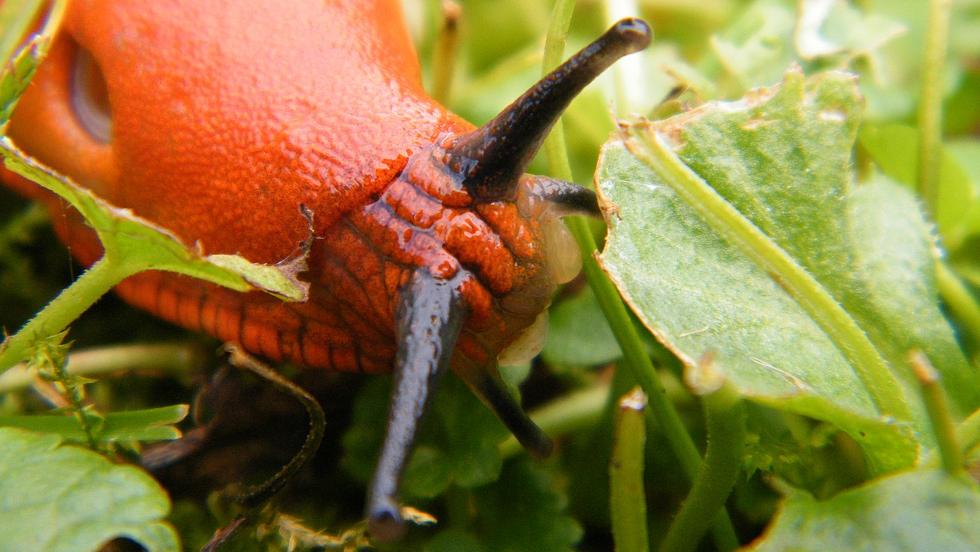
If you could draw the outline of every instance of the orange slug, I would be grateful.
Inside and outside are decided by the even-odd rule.
[[[313,368],[371,373],[396,372],[387,433],[368,499],[367,514],[373,535],[391,539],[401,531],[396,488],[435,378],[448,367],[468,384],[532,452],[546,454],[551,444],[504,389],[497,368],[498,356],[528,330],[547,307],[556,284],[571,276],[554,254],[557,217],[572,212],[597,213],[591,191],[549,178],[525,175],[525,168],[559,115],[579,91],[618,58],[646,47],[651,37],[648,25],[637,19],[624,19],[531,88],[490,122],[478,129],[428,97],[422,87],[419,66],[397,0],[206,0],[72,0],[56,41],[14,114],[8,134],[28,153],[111,202],[168,229],[208,253],[239,254],[254,262],[275,263],[290,257],[313,230],[307,271],[300,276],[312,285],[308,302],[290,304],[258,292],[242,294],[172,273],[148,272],[127,279],[116,290],[125,300],[171,322],[234,343],[274,361],[289,361]],[[75,215],[54,217],[58,233],[81,263],[92,264],[103,253],[94,233]],[[31,183],[5,172],[5,183],[61,212],[61,203]]]

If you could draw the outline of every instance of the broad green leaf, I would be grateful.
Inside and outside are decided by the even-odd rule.
[[[181,432],[172,425],[186,418],[188,411],[188,405],[175,405],[149,409],[107,413],[93,433],[95,440],[100,442],[173,440],[181,437]],[[0,427],[16,427],[42,433],[54,433],[65,439],[80,442],[86,442],[88,438],[74,417],[59,415],[35,415],[31,416],[0,416]]]
[[[4,549],[59,552],[90,552],[112,538],[127,537],[139,543],[151,552],[179,550],[177,535],[164,520],[171,507],[168,497],[155,481],[136,467],[115,465],[105,458],[89,450],[59,444],[61,439],[54,435],[40,435],[18,429],[0,428],[0,530]]]
[[[879,479],[839,494],[830,500],[818,501],[805,492],[791,491],[767,532],[749,548],[760,552],[777,551],[878,550],[911,551],[937,550],[966,552],[975,550],[980,539],[980,490],[974,482],[966,478],[955,478],[940,470],[907,472]]]
[[[947,144],[941,158],[939,186],[935,218],[947,248],[954,251],[973,235],[980,234],[980,164],[976,161],[980,153],[980,144],[972,139]],[[860,144],[884,173],[900,183],[914,189],[918,178],[918,131],[906,125],[898,124],[877,125],[869,124],[863,127],[860,133]]]
[[[910,350],[922,350],[942,375],[943,387],[950,398],[957,417],[967,415],[980,405],[980,382],[977,371],[970,367],[956,339],[955,334],[939,308],[930,227],[921,214],[916,200],[910,192],[886,178],[877,178],[855,188],[851,193],[848,203],[849,232],[853,257],[853,275],[861,302],[851,301],[847,304],[862,320],[862,325],[882,351],[889,357],[898,371],[907,373],[903,361]]]
[[[792,40],[795,23],[793,10],[786,3],[775,0],[756,0],[723,32],[713,37],[711,43],[718,61],[736,80],[742,89],[778,81],[784,72],[795,60]]]
[[[845,357],[815,321],[770,276],[712,230],[654,172],[631,156],[619,141],[606,146],[598,175],[599,189],[609,214],[610,234],[601,261],[635,312],[660,340],[690,366],[709,351],[715,354],[715,363],[745,396],[758,401],[836,424],[860,443],[878,470],[910,465],[917,456],[906,429],[880,417],[869,393]],[[874,288],[879,281],[890,281],[894,274],[877,274],[856,263],[848,213],[850,155],[861,105],[852,78],[833,72],[806,82],[792,71],[781,89],[755,91],[742,102],[710,104],[643,129],[669,137],[677,156],[847,307],[858,309],[857,322],[879,324],[882,313],[858,299],[870,289],[887,296],[890,290]],[[933,315],[929,312],[886,321],[907,327]],[[920,218],[915,210],[894,223]],[[886,238],[882,236],[861,236],[860,243]]]
[[[474,500],[478,514],[475,524],[477,533],[488,550],[499,552],[522,552],[530,550],[555,551],[571,550],[581,537],[582,530],[578,523],[565,513],[567,498],[555,488],[554,480],[544,470],[525,459],[507,463],[496,483],[476,490]]]
[[[549,322],[548,337],[542,352],[543,359],[550,364],[561,366],[593,366],[613,361],[623,356],[620,348],[597,304],[593,293],[587,288],[577,295],[558,304],[549,313]]]
[[[798,54],[805,59],[824,58],[842,58],[833,66],[845,69],[856,58],[863,58],[869,66],[870,77],[876,78],[880,61],[880,48],[905,32],[905,26],[892,19],[876,13],[861,10],[845,0],[832,0],[828,1],[803,3],[799,5],[797,27],[795,41]]]
[[[923,349],[943,376],[946,388],[962,416],[980,404],[980,382],[976,373],[970,369],[939,307],[934,275],[930,229],[913,199],[895,186],[878,195],[873,209],[864,197],[869,191],[851,184],[851,154],[863,106],[852,78],[844,73],[824,73],[805,81],[798,72],[790,71],[781,88],[752,95],[740,108],[719,104],[704,106],[693,117],[665,122],[657,128],[676,134],[678,157],[795,260],[847,310],[898,374],[915,390],[904,361],[911,349]]]

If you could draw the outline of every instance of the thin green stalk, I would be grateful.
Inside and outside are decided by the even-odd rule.
[[[745,409],[737,391],[729,384],[725,383],[717,390],[704,396],[703,400],[708,436],[708,444],[702,469],[690,493],[672,524],[660,548],[664,552],[683,552],[695,549],[712,520],[724,507],[725,502],[735,484],[740,469],[745,437]]]
[[[615,440],[612,457],[609,468],[610,480],[610,508],[615,551],[622,552],[644,551],[649,550],[647,524],[646,501],[643,476],[644,468],[644,451],[646,440],[644,413],[647,400],[641,389],[637,387],[619,400],[618,413],[615,426]]]
[[[921,95],[919,104],[918,121],[921,139],[919,141],[919,192],[932,214],[935,215],[938,192],[941,150],[942,101],[951,0],[930,0],[922,76]]]
[[[459,20],[461,16],[461,7],[454,0],[443,0],[441,4],[441,24],[434,47],[432,69],[433,73],[432,88],[432,98],[445,105],[449,102],[459,43]]]
[[[630,369],[647,396],[651,413],[658,423],[673,452],[677,457],[688,481],[694,481],[700,468],[701,458],[694,443],[669,399],[623,302],[614,286],[601,270],[595,258],[597,245],[585,219],[570,216],[566,222],[582,253],[584,274],[623,352],[623,365]],[[561,58],[574,4],[571,0],[557,0],[545,45],[544,72],[557,65]],[[557,178],[572,181],[572,176],[560,122],[543,143],[550,173]],[[727,512],[723,512],[712,529],[718,547],[727,550],[737,547],[738,541]]]
[[[71,376],[89,377],[118,372],[122,370],[161,370],[171,372],[185,371],[201,364],[202,349],[190,343],[156,344],[148,343],[101,347],[72,353],[68,356],[67,373]],[[18,364],[0,376],[0,393],[9,392],[29,386],[34,380],[34,375],[25,364]]]
[[[710,225],[712,229],[776,279],[782,286],[824,330],[853,367],[881,413],[902,421],[912,420],[911,414],[901,386],[883,358],[860,327],[823,286],[801,267],[782,249],[726,201],[706,182],[683,163],[659,134],[652,132],[629,139],[627,144],[633,154],[655,170],[668,185]]]
[[[99,414],[86,408],[85,399],[84,383],[77,378],[70,375],[66,368],[67,361],[65,353],[67,346],[62,345],[59,338],[58,344],[53,347],[54,351],[46,351],[41,355],[35,354],[33,364],[41,366],[41,371],[51,378],[56,388],[68,402],[76,420],[85,436],[88,446],[93,450],[98,450],[98,443],[95,437],[93,418],[102,418]],[[38,356],[44,356],[44,361],[38,363]]]
[[[962,452],[968,452],[980,444],[980,409],[977,409],[964,420],[956,429],[956,439],[961,445]]]
[[[952,475],[962,474],[965,470],[961,450],[956,437],[956,430],[949,411],[948,404],[944,391],[939,383],[940,376],[923,352],[916,350],[909,354],[909,362],[920,385],[923,399],[936,440],[944,469]]]
[[[945,262],[939,261],[936,264],[936,282],[942,299],[954,316],[960,323],[960,329],[966,333],[975,343],[980,344],[980,305],[977,300],[952,269]]]
[[[106,259],[102,258],[85,271],[72,285],[65,289],[38,313],[18,332],[4,341],[0,349],[0,373],[29,357],[34,343],[37,339],[53,335],[63,330],[101,297],[133,272],[126,270],[122,270]]]

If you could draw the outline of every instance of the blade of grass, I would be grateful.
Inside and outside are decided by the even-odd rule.
[[[944,87],[945,64],[951,4],[951,0],[930,0],[922,76],[918,118],[920,134],[919,149],[919,192],[931,214],[935,215],[938,191],[941,151],[942,99]]]
[[[599,266],[595,258],[597,246],[586,220],[580,217],[567,217],[566,223],[581,249],[585,276],[623,352],[623,364],[630,369],[648,398],[651,414],[662,430],[673,452],[678,458],[687,479],[693,482],[700,468],[701,458],[695,445],[679,416],[667,397],[638,333],[618,292]],[[559,0],[555,5],[546,41],[543,68],[544,74],[561,61],[574,4],[571,0]],[[571,182],[572,178],[560,120],[543,145],[551,175]],[[737,538],[726,511],[712,529],[718,548],[729,550],[738,546]]]
[[[615,428],[615,443],[609,469],[610,473],[610,504],[613,536],[616,550],[621,552],[650,550],[647,529],[646,501],[643,478],[644,466],[644,451],[646,440],[646,432],[643,412],[646,406],[646,398],[640,388],[636,388],[621,398]]]

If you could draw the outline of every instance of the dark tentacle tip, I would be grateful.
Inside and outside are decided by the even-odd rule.
[[[543,433],[532,443],[527,443],[525,446],[529,453],[536,459],[541,460],[548,458],[553,454],[555,448],[554,443],[548,436]]]
[[[644,20],[637,18],[624,18],[616,23],[610,30],[612,34],[618,37],[627,45],[630,52],[636,52],[644,49],[650,44],[652,37],[652,32],[648,24]]]
[[[393,501],[387,501],[384,503],[374,505],[369,513],[368,524],[368,530],[372,538],[379,542],[388,543],[396,541],[403,537],[406,531],[406,527],[400,513],[398,505]]]

